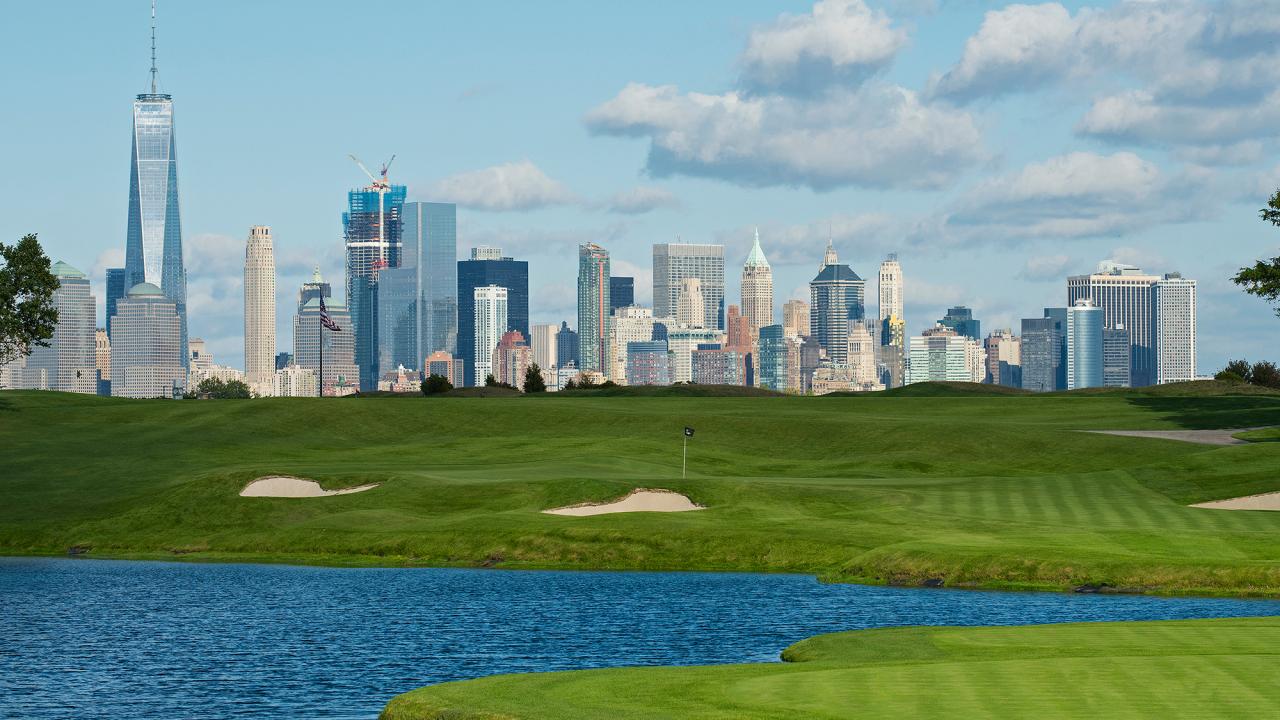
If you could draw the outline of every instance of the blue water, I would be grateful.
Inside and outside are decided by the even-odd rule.
[[[1077,621],[1192,618],[1280,614],[1280,602],[1263,601],[931,590],[820,584],[807,576],[686,573],[614,573],[401,569],[361,569],[0,558],[0,718],[374,718],[391,696],[426,684],[498,673],[612,666],[776,661],[782,648],[809,635],[856,628],[925,624],[1014,624]]]

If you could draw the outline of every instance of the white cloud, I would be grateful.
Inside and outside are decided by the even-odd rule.
[[[1020,274],[1024,279],[1035,281],[1042,281],[1059,280],[1063,278],[1067,268],[1071,263],[1071,258],[1063,253],[1052,255],[1031,257],[1025,262],[1024,267]]]
[[[886,66],[907,42],[906,31],[892,26],[891,18],[882,11],[870,9],[862,0],[821,0],[814,5],[811,14],[798,16],[785,14],[770,23],[752,31],[739,61],[744,87],[756,90],[801,94],[812,94],[838,84],[852,86]]]
[[[611,212],[622,214],[640,214],[663,208],[671,208],[678,207],[680,203],[677,197],[669,191],[662,188],[647,186],[641,186],[629,190],[616,193],[605,202],[604,206]]]
[[[648,264],[640,265],[616,258],[611,258],[611,276],[628,276],[634,278],[634,286],[635,302],[640,305],[652,305],[652,295],[653,275],[652,266]]]
[[[961,59],[950,71],[933,81],[933,94],[961,100],[1033,88],[1066,73],[1070,68],[1072,44],[1076,30],[1076,23],[1065,8],[1055,3],[1041,5],[1014,5],[987,13],[977,33],[967,40]]]
[[[773,266],[811,266],[816,270],[822,259],[830,239],[842,261],[869,272],[871,262],[877,263],[883,255],[913,246],[925,235],[921,223],[882,213],[836,214],[804,223],[788,224],[765,223],[759,226],[762,250]],[[736,249],[730,252],[744,259],[751,245],[754,226],[741,226],[717,233],[716,241]]]
[[[488,211],[522,211],[557,205],[572,204],[579,201],[575,195],[559,182],[551,178],[528,159],[459,174],[440,180],[432,185],[427,195],[440,201],[454,203],[467,208]]]
[[[874,85],[847,92],[834,92],[812,101],[782,96],[745,96],[735,91],[722,94],[682,93],[673,85],[655,86],[631,83],[612,99],[588,112],[585,121],[593,133],[650,138],[647,170],[658,178],[678,174],[722,179],[749,186],[791,185],[826,190],[842,186],[928,188],[941,187],[982,158],[980,131],[969,113],[923,104],[915,93],[897,86]]]
[[[1245,105],[1204,105],[1163,100],[1149,91],[1137,90],[1098,98],[1077,126],[1077,132],[1111,141],[1162,144],[1234,144],[1262,137],[1274,137],[1280,130],[1280,91],[1274,92],[1256,102]]]

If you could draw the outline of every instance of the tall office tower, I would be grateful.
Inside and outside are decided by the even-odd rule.
[[[784,334],[788,337],[801,337],[810,335],[810,308],[807,301],[796,299],[786,301],[783,306],[783,320]]]
[[[985,356],[979,343],[946,326],[936,325],[935,327],[909,339],[909,356],[907,362],[905,384],[924,382],[979,382],[985,374]]]
[[[90,282],[87,275],[60,260],[52,265],[52,271],[59,283],[53,294],[52,303],[57,313],[57,321],[48,346],[34,346],[27,358],[27,369],[46,372],[47,389],[59,391],[97,394],[97,376],[95,350],[96,302],[90,290]]]
[[[838,258],[835,248],[834,250],[833,240],[829,238],[828,245],[825,250],[824,256],[819,268],[819,273],[828,266],[838,264]]]
[[[424,360],[424,376],[436,375],[446,378],[455,387],[463,387],[465,379],[462,364],[462,360],[444,351],[435,351]]]
[[[351,331],[351,317],[346,307],[340,304],[335,305],[325,301],[326,309],[333,322],[341,329],[337,332],[323,327],[320,321],[320,305],[323,297],[316,293],[324,292],[317,274],[313,283],[304,284],[299,296],[311,293],[299,308],[293,324],[294,360],[296,366],[309,369],[320,379],[320,393],[325,396],[341,395],[351,393],[358,379],[358,369],[355,363],[354,337]],[[323,378],[320,377],[320,344],[323,339]]]
[[[811,334],[815,336],[833,364],[842,365],[846,363],[848,338],[850,323],[863,320],[865,313],[865,281],[846,265],[840,264],[833,247],[829,245],[819,274],[810,283],[810,316]]]
[[[878,345],[865,322],[853,323],[849,334],[846,366],[850,369],[850,381],[859,389],[884,389],[879,380],[878,364],[876,357],[876,349]]]
[[[626,384],[627,353],[629,344],[635,342],[643,342],[652,340],[655,321],[651,308],[635,306],[626,306],[616,309],[611,320],[610,337],[610,349],[611,367],[607,375],[619,384]]]
[[[402,252],[403,208],[407,193],[406,186],[389,184],[384,166],[380,177],[372,179],[371,184],[348,192],[348,210],[342,214],[346,259],[346,288],[347,306],[352,318],[351,328],[355,349],[355,359],[359,372],[359,388],[366,391],[376,390],[378,375],[379,326],[377,298],[380,274],[385,269],[400,267]]]
[[[402,366],[415,368],[421,365],[425,355],[418,355],[421,348],[419,339],[422,335],[420,324],[422,305],[418,282],[419,267],[401,267],[384,269],[379,272],[376,294],[377,344],[375,361],[379,377]]]
[[[984,382],[1003,385],[1008,384],[1002,380],[1001,364],[1007,367],[1021,366],[1021,342],[1019,337],[1013,334],[1011,329],[997,329],[987,336],[984,342],[984,347],[986,351],[986,372]],[[1010,370],[1004,370],[1005,376],[1011,377]]]
[[[1065,309],[1055,308],[1045,308],[1044,318],[1024,318],[1021,322],[1021,387],[1036,392],[1048,392],[1066,388],[1066,334]]]
[[[1131,347],[1128,331],[1123,326],[1115,328],[1103,328],[1103,341],[1104,387],[1130,387]]]
[[[947,313],[937,324],[953,329],[960,335],[979,342],[982,338],[980,321],[973,318],[972,310],[965,306],[957,306],[948,309]]]
[[[153,8],[151,35],[150,91],[137,95],[133,105],[132,144],[124,287],[131,289],[142,283],[154,284],[173,304],[180,323],[179,355],[185,369],[187,332],[186,285],[179,206],[173,100],[170,95],[158,93],[155,48],[155,17]]]
[[[749,320],[740,313],[737,305],[730,305],[727,310],[726,317],[726,336],[725,349],[735,352],[741,367],[738,373],[745,385],[752,386],[757,378],[754,371],[755,359],[755,347],[757,339]]]
[[[563,321],[556,336],[556,368],[562,368],[571,363],[576,367],[578,359],[579,348],[578,333],[568,327],[567,321]]]
[[[153,283],[136,284],[117,304],[117,313],[113,320],[112,377],[111,392],[114,397],[144,398],[173,397],[181,393],[187,373],[184,365],[182,327],[175,302]]]
[[[633,341],[627,346],[626,385],[637,385],[664,386],[671,384],[670,361],[666,340]]]
[[[705,313],[706,307],[700,278],[686,278],[681,281],[680,290],[677,299],[675,317],[675,323],[689,327],[703,328],[708,326]]]
[[[1104,327],[1117,327],[1122,325],[1129,330],[1131,346],[1131,378],[1133,387],[1147,386],[1156,382],[1153,326],[1152,287],[1161,278],[1146,274],[1136,267],[1103,262],[1098,272],[1089,275],[1073,276],[1067,279],[1067,304],[1072,307],[1078,299],[1088,299],[1103,310]]]
[[[472,248],[470,259],[457,262],[457,355],[463,359],[467,386],[483,385],[484,375],[476,375],[476,364],[480,359],[474,355],[476,336],[474,294],[476,288],[494,285],[507,289],[507,327],[500,329],[495,341],[508,329],[519,330],[523,336],[529,337],[529,319],[528,262],[515,260],[502,254],[501,248]]]
[[[275,369],[278,370],[282,369],[293,363],[293,353],[288,351],[281,351],[276,353],[275,360]]]
[[[509,325],[509,292],[507,288],[495,285],[489,285],[473,289],[473,318],[474,338],[472,348],[472,355],[475,359],[473,368],[470,373],[473,378],[472,386],[481,386],[485,384],[488,375],[493,373],[493,353]]]
[[[631,306],[635,304],[634,293],[634,277],[624,276],[611,276],[610,281],[610,313],[613,314],[617,309]]]
[[[1058,341],[1055,386],[1057,390],[1065,390],[1067,386],[1067,336],[1066,332],[1067,314],[1067,308],[1043,308],[1044,317],[1054,320]]]
[[[579,350],[578,368],[582,371],[609,373],[611,369],[609,338],[611,318],[609,311],[610,283],[610,258],[607,250],[593,243],[579,245],[579,260],[577,294]]]
[[[1184,278],[1178,273],[1168,273],[1154,283],[1152,301],[1154,317],[1153,326],[1153,346],[1155,358],[1155,382],[1160,384],[1195,380],[1197,371],[1196,306],[1196,281]]]
[[[310,299],[325,299],[327,306],[331,306],[332,289],[330,283],[324,281],[317,265],[313,270],[313,275],[311,280],[302,284],[300,288],[297,307],[300,312]]]
[[[97,395],[110,395],[111,363],[110,340],[106,330],[98,327],[95,331],[95,362],[97,386]]]
[[[902,272],[897,253],[890,254],[880,265],[878,280],[878,290],[879,298],[878,305],[879,319],[882,330],[882,343],[887,344],[884,340],[883,328],[891,318],[904,319],[903,279]]]
[[[798,339],[800,343],[800,367],[799,371],[801,392],[808,395],[813,389],[813,380],[817,369],[822,365],[822,349],[816,338],[810,336],[788,336],[789,339]]]
[[[1086,299],[1080,299],[1067,310],[1066,334],[1067,338],[1067,389],[1102,387],[1104,382],[1103,331],[1102,310]]]
[[[269,395],[273,390],[275,375],[276,331],[276,275],[272,239],[269,226],[253,226],[250,231],[246,247],[244,270],[244,317],[245,371],[246,383],[260,395]]]
[[[106,292],[105,296],[106,330],[109,339],[111,332],[111,321],[116,311],[116,305],[119,299],[126,296],[128,289],[126,282],[126,273],[124,268],[107,268],[106,273]]]
[[[457,280],[457,239],[456,205],[451,203],[409,202],[403,206],[401,268],[412,268],[415,295],[412,310],[416,323],[413,328],[413,352],[419,364],[427,354],[440,350],[456,353],[458,315]]]
[[[772,270],[761,248],[758,230],[756,228],[752,247],[743,267],[741,281],[741,304],[742,313],[751,323],[753,336],[761,327],[774,324],[774,296]]]
[[[550,369],[557,366],[557,337],[560,327],[553,323],[536,325],[532,326],[531,347],[533,355],[533,362],[543,369]]]
[[[532,363],[532,351],[519,331],[513,330],[503,333],[492,354],[491,371],[498,383],[504,383],[523,390],[526,372]]]
[[[675,317],[677,304],[682,281],[687,278],[699,278],[705,306],[704,315],[706,327],[724,330],[724,245],[704,245],[696,244],[664,243],[653,245],[653,293],[654,313],[655,317]]]
[[[759,329],[759,348],[758,383],[760,387],[781,391],[785,390],[788,376],[787,357],[787,344],[783,326],[774,324]]]

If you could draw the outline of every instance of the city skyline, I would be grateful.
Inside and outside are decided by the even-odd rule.
[[[474,117],[523,96],[500,78],[483,87],[484,70],[449,74],[440,114],[414,129],[394,118],[372,139],[345,110],[333,121],[304,103],[288,114],[281,109],[321,84],[344,82],[348,48],[319,63],[316,43],[338,32],[336,8],[317,5],[308,31],[281,32],[277,48],[250,48],[234,35],[217,72],[199,59],[213,28],[230,27],[249,12],[247,4],[202,8],[160,4],[158,94],[173,93],[183,129],[180,187],[189,280],[190,336],[204,338],[221,361],[243,368],[241,257],[245,232],[253,225],[271,225],[277,238],[278,306],[285,307],[315,264],[334,282],[343,275],[339,204],[365,180],[345,155],[400,156],[390,180],[408,185],[410,199],[458,203],[458,257],[476,245],[497,245],[530,264],[530,324],[573,320],[576,301],[574,249],[580,241],[596,241],[610,251],[615,274],[636,277],[637,302],[651,306],[649,254],[654,243],[725,244],[726,297],[739,297],[737,275],[757,224],[775,276],[775,307],[805,295],[827,235],[856,274],[869,279],[886,253],[898,251],[905,266],[906,333],[915,336],[952,305],[969,305],[988,328],[1013,327],[1040,307],[1065,307],[1062,278],[1093,272],[1101,259],[1130,262],[1153,274],[1177,272],[1199,281],[1199,366],[1206,371],[1235,356],[1262,357],[1280,337],[1267,305],[1242,294],[1225,280],[1236,268],[1275,249],[1274,233],[1254,216],[1276,184],[1263,159],[1273,137],[1247,128],[1232,143],[1189,142],[1170,119],[1166,127],[1110,134],[1073,129],[1093,118],[1100,89],[1067,99],[1059,81],[1022,87],[1015,68],[979,68],[965,45],[995,42],[982,28],[994,16],[946,5],[933,14],[911,15],[887,6],[839,5],[840,12],[816,15],[808,2],[778,7],[764,4],[690,8],[703,47],[667,61],[647,55],[633,65],[620,50],[602,51],[599,77],[573,91],[555,89],[518,132]],[[979,143],[993,157],[929,189],[870,172],[822,181],[796,167],[770,178],[767,159],[751,158],[754,176],[735,175],[725,167],[660,160],[666,149],[656,131],[618,114],[647,87],[651,108],[678,107],[696,93],[733,93],[795,105],[821,103],[787,82],[785,56],[768,74],[762,49],[787,22],[801,28],[886,33],[892,50],[861,80],[842,80],[860,93],[887,85],[907,89],[930,112],[977,121]],[[150,90],[148,6],[81,6],[64,34],[45,38],[54,56],[42,78],[10,76],[1,81],[13,96],[35,97],[79,120],[76,132],[57,132],[59,122],[16,117],[15,166],[29,168],[23,185],[74,166],[79,213],[60,213],[42,196],[5,215],[3,230],[11,236],[37,230],[50,256],[89,273],[103,326],[104,269],[123,266],[127,219],[120,190],[128,181],[119,150],[131,122],[126,99]],[[1101,182],[1123,202],[1117,206],[1077,188],[1078,216],[1053,215],[1051,197],[1013,193],[1015,186],[1042,190],[1074,176]],[[1124,79],[1139,90],[1153,83],[1138,62],[1121,72],[1083,77],[1086,88]],[[469,36],[507,40],[506,31],[483,29],[467,10],[446,11]],[[1086,21],[1101,23],[1142,8],[1105,3]],[[655,19],[637,14],[635,43],[659,37]],[[267,100],[232,118],[230,92]],[[263,59],[288,60],[306,67],[281,88],[279,66]],[[1226,56],[1183,42],[1172,50],[1176,57]],[[46,9],[23,7],[15,20],[40,27]],[[1046,98],[1066,108],[1049,121],[1032,108]],[[283,22],[279,9],[253,11],[266,28]],[[968,238],[956,228],[996,230],[1000,240]],[[1179,12],[1203,20],[1207,5],[1188,2]],[[424,59],[395,52],[407,69],[427,69]],[[557,53],[532,65],[569,71]],[[276,337],[291,337],[290,316],[279,313]],[[1060,11],[1072,23],[1086,23],[1077,3]],[[583,148],[591,148],[593,168],[569,160]],[[69,59],[101,54],[93,67],[59,58],[59,47]],[[936,209],[948,211],[943,225],[925,223]],[[472,51],[450,45],[451,65]],[[442,129],[463,123],[471,127],[456,138]],[[1012,9],[995,7],[995,16],[1016,23]],[[1188,196],[1213,207],[1184,210]],[[18,197],[18,177],[8,175],[9,196]],[[31,39],[23,37],[4,52],[20,52]],[[237,74],[241,62],[269,69]],[[412,106],[427,101],[426,93],[402,100]],[[1021,223],[1029,227],[1024,238],[1008,229]]]

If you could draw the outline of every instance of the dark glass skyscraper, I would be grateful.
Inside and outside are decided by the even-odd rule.
[[[137,95],[133,105],[133,122],[129,204],[127,226],[125,274],[126,290],[145,281],[159,287],[163,295],[175,305],[180,327],[180,353],[184,367],[188,364],[187,338],[186,285],[179,206],[173,102],[171,96],[157,92],[153,15],[151,83],[150,92]]]
[[[126,272],[124,268],[107,268],[106,273],[106,290],[105,297],[106,327],[108,336],[110,338],[112,317],[116,312],[117,301],[126,296],[129,288],[126,281]]]
[[[974,340],[982,340],[980,321],[973,318],[972,310],[965,306],[956,306],[948,309],[947,314],[940,320],[938,324],[952,329],[958,334]]]
[[[577,367],[579,355],[579,344],[577,332],[569,328],[565,320],[557,334],[557,367],[564,367],[571,362]]]
[[[384,176],[369,186],[348,192],[348,210],[342,215],[346,253],[346,277],[347,305],[351,315],[355,360],[359,373],[359,386],[362,391],[376,390],[378,371],[378,304],[377,295],[379,275],[382,270],[399,267],[401,262],[402,211],[407,192],[405,186],[388,184]]]
[[[634,305],[634,277],[622,276],[612,276],[610,279],[610,315],[617,309],[621,307],[628,307]]]
[[[528,262],[501,256],[499,251],[497,259],[476,259],[473,250],[473,259],[457,261],[457,355],[465,361],[464,368],[466,386],[475,386],[475,311],[474,294],[475,288],[496,285],[507,289],[507,330],[519,330],[525,337],[529,337],[528,312]]]

